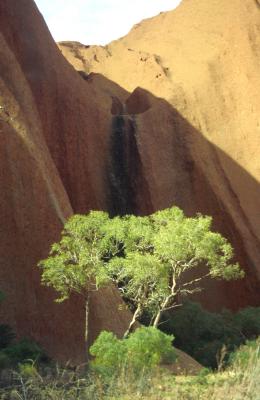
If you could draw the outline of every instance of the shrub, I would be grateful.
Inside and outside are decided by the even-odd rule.
[[[16,367],[19,363],[23,363],[29,360],[35,362],[46,362],[48,359],[44,352],[37,343],[33,342],[28,339],[24,338],[18,342],[8,346],[0,352],[0,368]]]
[[[30,378],[37,377],[38,375],[37,369],[34,364],[35,363],[29,362],[24,362],[26,363],[19,364],[19,374],[24,378]]]
[[[123,367],[124,361],[126,357],[126,348],[125,341],[118,339],[112,332],[102,331],[94,343],[90,348],[90,355],[95,356],[95,360],[91,362],[91,365],[95,370],[103,375],[107,375],[109,376],[114,374],[114,371],[118,371]]]
[[[238,347],[246,342],[247,339],[253,339],[260,335],[260,308],[249,307],[234,314],[226,310],[221,313],[212,313],[203,309],[200,304],[187,301],[177,310],[166,316],[167,320],[161,325],[163,330],[167,333],[173,333],[175,337],[175,346],[188,353],[203,365],[207,367],[214,368],[218,368],[218,362],[227,362],[230,354]]]
[[[157,366],[161,363],[165,363],[168,364],[174,362],[176,359],[176,355],[173,347],[172,346],[172,342],[174,338],[172,335],[167,335],[162,332],[156,328],[152,327],[141,327],[131,334],[127,340],[126,338],[127,348],[127,358],[135,370],[139,371],[145,369],[143,368],[151,369]]]
[[[250,339],[257,338],[260,334],[260,307],[256,308],[257,307],[249,307],[239,311],[238,313],[234,315],[233,320],[235,326],[240,335],[247,339],[250,338]]]
[[[43,361],[47,358],[43,351],[37,343],[26,338],[25,338],[13,345],[8,347],[5,351],[5,352],[13,361],[18,362],[24,361],[29,359],[32,360],[36,360]]]
[[[217,367],[216,355],[223,345],[223,339],[225,336],[225,330],[226,328],[220,315],[207,312],[197,303],[185,302],[183,306],[170,315],[168,315],[168,321],[161,325],[164,331],[173,333],[175,337],[175,345],[189,354],[205,366],[210,367]]]
[[[176,357],[174,349],[172,345],[173,336],[167,335],[153,327],[141,327],[131,334],[125,339],[118,339],[112,332],[102,332],[91,347],[90,350],[91,355],[95,356],[95,360],[91,362],[92,367],[103,375],[109,376],[116,375],[120,375],[123,369],[130,371],[135,375],[148,371],[150,372],[161,363],[170,363],[175,361]]]

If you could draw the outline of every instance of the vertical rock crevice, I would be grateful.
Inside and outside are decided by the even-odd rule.
[[[111,215],[140,214],[143,208],[138,204],[139,190],[144,190],[149,194],[148,186],[146,181],[143,176],[142,167],[142,162],[137,143],[138,129],[135,115],[126,113],[124,105],[118,108],[118,114],[112,116],[111,138],[110,145],[110,149],[109,184],[109,207]],[[150,209],[149,205],[144,209]],[[147,203],[150,203],[149,198]]]
[[[138,153],[136,145],[135,131],[136,127],[133,119],[126,115],[119,114],[112,117],[112,128],[110,148],[110,155],[111,159],[110,164],[109,180],[110,192],[110,211],[112,215],[122,215],[134,213],[136,209],[135,200],[135,189],[131,177],[137,173],[134,163],[134,159],[138,158]]]

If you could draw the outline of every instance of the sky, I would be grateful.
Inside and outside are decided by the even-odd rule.
[[[69,40],[78,41],[84,44],[95,44],[104,45],[128,33],[132,26],[144,19],[159,14],[159,12],[173,9],[180,4],[181,0],[35,0],[35,1],[49,28],[55,41]]]

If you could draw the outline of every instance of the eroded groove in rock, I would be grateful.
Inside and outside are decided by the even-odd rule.
[[[112,122],[111,143],[110,147],[111,151],[111,158],[109,171],[110,193],[110,210],[112,215],[138,214],[142,213],[142,208],[138,207],[137,200],[140,191],[146,190],[148,194],[148,188],[146,182],[143,177],[142,164],[137,143],[137,136],[138,134],[136,121],[134,115],[130,115],[122,111],[122,113],[112,117]],[[147,204],[146,211],[150,208]]]
[[[216,225],[221,232],[231,238],[236,252],[250,277],[242,283],[237,283],[232,286],[233,299],[239,299],[238,307],[248,304],[259,304],[260,270],[260,171],[259,167],[260,129],[260,93],[259,89],[260,19],[258,0],[211,0],[184,0],[174,11],[166,12],[137,24],[126,36],[107,45],[111,56],[106,59],[104,49],[91,46],[84,50],[84,57],[89,60],[91,71],[102,74],[131,93],[138,87],[142,89],[129,102],[129,113],[136,113],[138,120],[138,146],[142,161],[143,175],[148,183],[153,210],[177,203],[188,212],[204,211],[216,218]],[[204,190],[203,185],[195,186],[200,175],[204,177],[210,187],[210,191]],[[215,304],[235,307],[232,298],[223,302],[220,294]],[[144,90],[150,93],[151,109],[144,107]],[[187,157],[181,150],[181,140],[187,141],[189,149]],[[169,75],[163,73],[162,68],[169,68]],[[94,62],[95,53],[99,57],[100,63]],[[72,64],[77,64],[69,54],[68,58]],[[160,106],[155,98],[163,100]],[[67,50],[61,47],[65,57]],[[145,112],[137,115],[139,109]],[[226,217],[222,218],[221,209]],[[175,119],[170,116],[175,112]],[[217,151],[218,157],[213,156]]]

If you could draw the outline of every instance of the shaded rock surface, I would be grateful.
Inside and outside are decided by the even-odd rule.
[[[1,322],[10,324],[19,337],[25,336],[34,338],[41,343],[51,356],[63,361],[82,362],[85,358],[84,337],[85,311],[81,299],[76,297],[60,305],[54,303],[55,294],[40,285],[40,274],[36,267],[39,260],[47,256],[50,244],[59,239],[63,223],[74,212],[85,212],[91,209],[107,209],[105,174],[105,167],[107,148],[106,142],[109,131],[110,106],[99,101],[100,93],[92,86],[82,88],[82,79],[61,55],[33,1],[29,0],[14,1],[6,0],[0,2],[0,186],[0,290],[6,294],[6,299],[1,306],[0,316]],[[115,290],[110,289],[100,294],[93,295],[90,313],[90,336],[93,340],[100,330],[108,328],[119,334],[124,331],[128,320],[127,312],[118,312],[119,296]]]

